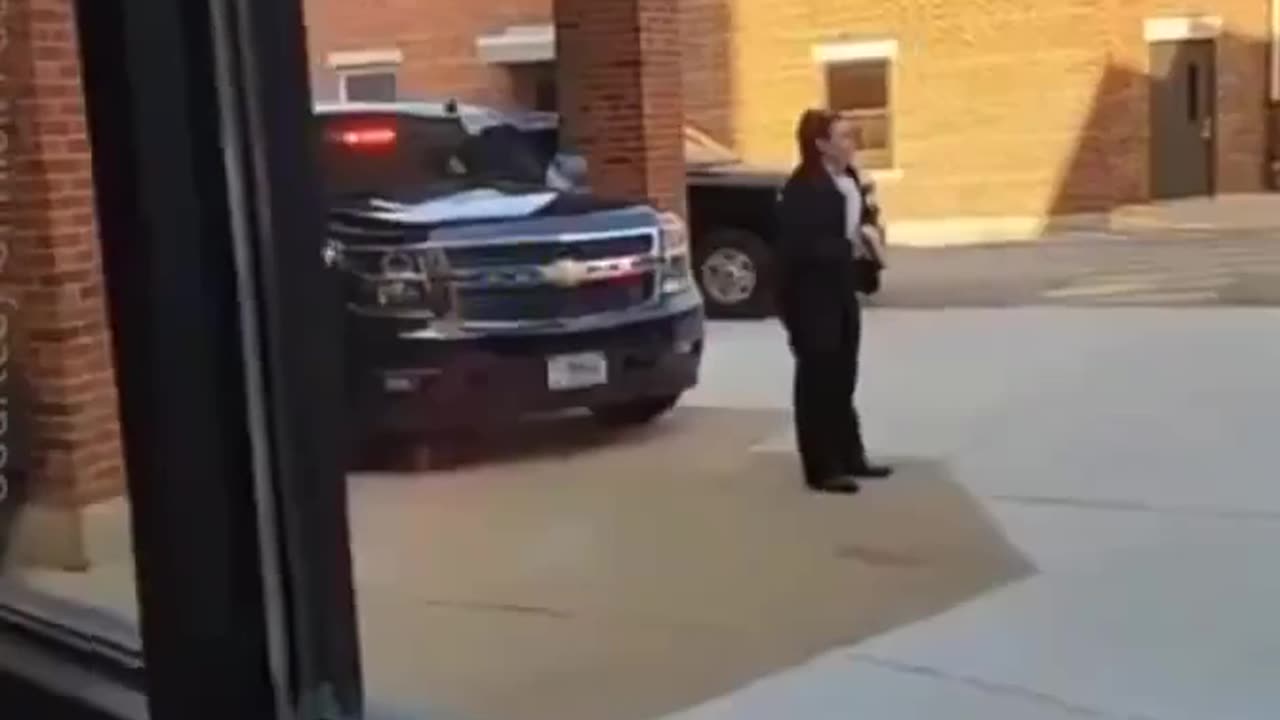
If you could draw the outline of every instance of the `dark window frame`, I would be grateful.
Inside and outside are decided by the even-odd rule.
[[[252,0],[78,0],[99,215],[119,386],[145,667],[130,675],[127,661],[68,642],[76,628],[45,628],[7,615],[0,620],[0,648],[21,647],[47,669],[26,674],[24,683],[96,714],[131,715],[106,701],[90,685],[144,694],[152,718],[343,718],[363,716],[363,706],[346,501],[340,326],[312,321],[316,310],[332,303],[332,317],[341,317],[339,296],[320,262],[324,218],[306,127],[311,111],[301,3]],[[0,689],[19,670],[0,663]],[[96,683],[65,683],[75,673],[87,673]]]
[[[894,119],[896,100],[896,58],[887,56],[842,60],[827,60],[820,64],[825,107],[853,121],[859,135],[859,159],[867,169],[886,170],[894,168],[896,160],[895,125]],[[846,108],[836,107],[832,85],[832,74],[843,68],[855,68],[864,69],[870,66],[883,66],[884,102],[883,108]],[[861,139],[867,131],[867,126],[879,123],[885,140],[883,147],[862,147]]]
[[[548,61],[537,64],[532,74],[534,105],[533,110],[543,112],[558,112],[560,92],[558,67],[554,61]]]
[[[337,68],[339,99],[343,102],[392,102],[398,100],[400,91],[398,67],[394,65],[370,65],[366,66],[349,66]],[[364,98],[352,96],[349,83],[352,79],[378,77],[389,76],[392,86],[392,91],[389,97],[372,97]]]
[[[506,66],[507,75],[514,99],[528,110],[557,113],[560,109],[560,81],[557,63],[553,60],[514,63]]]

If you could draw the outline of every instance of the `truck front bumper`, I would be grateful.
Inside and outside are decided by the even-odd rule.
[[[429,432],[479,426],[534,413],[615,405],[641,400],[676,396],[697,385],[704,343],[704,321],[701,303],[688,303],[671,311],[641,316],[632,321],[605,326],[523,333],[488,333],[477,337],[447,338],[417,336],[400,324],[354,317],[350,347],[354,351],[352,385],[355,415],[367,431]],[[581,388],[553,389],[549,368],[555,358],[584,354],[604,358],[608,377]]]

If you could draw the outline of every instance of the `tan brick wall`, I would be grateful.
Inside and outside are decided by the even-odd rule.
[[[17,298],[20,335],[13,348],[31,390],[35,494],[45,503],[69,505],[116,494],[122,490],[123,472],[114,372],[95,215],[93,183],[72,0],[9,0],[3,65],[13,125],[8,128],[12,202],[2,223],[9,226],[10,251],[2,279],[5,293]]]
[[[479,61],[474,41],[478,35],[500,31],[509,26],[550,22],[552,0],[479,0],[473,3],[456,0],[419,0],[413,3],[402,0],[304,0],[315,95],[319,97],[336,97],[336,76],[325,66],[328,54],[335,51],[355,51],[393,47],[401,49],[405,60],[400,67],[400,86],[409,93],[429,97],[456,97],[470,101],[509,107],[515,101],[508,70]]]
[[[1218,55],[1219,84],[1218,188],[1229,193],[1263,188],[1266,0],[1202,0],[1198,2],[1115,0],[985,0],[969,3],[905,0],[877,3],[853,3],[837,0],[779,3],[768,0],[731,0],[731,35],[722,83],[732,103],[733,140],[750,160],[788,164],[793,158],[791,127],[798,109],[823,101],[822,77],[811,55],[814,44],[852,39],[897,39],[900,51],[893,80],[896,164],[902,177],[882,184],[890,214],[900,219],[966,215],[1029,215],[1099,208],[1147,198],[1148,170],[1148,49],[1142,34],[1144,16],[1214,14],[1227,22]]]
[[[731,72],[732,22],[734,17],[729,0],[681,0],[683,86],[686,115],[690,123],[722,142],[733,143],[737,130]]]

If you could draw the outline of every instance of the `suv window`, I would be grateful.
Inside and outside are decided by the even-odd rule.
[[[433,191],[472,185],[545,184],[548,161],[530,141],[511,125],[495,125],[471,136],[455,118],[429,118],[391,113],[340,113],[319,116],[319,162],[327,197],[371,196],[407,200],[420,199]]]
[[[526,130],[521,131],[530,146],[540,157],[548,161],[560,151],[560,142],[559,131],[557,127],[551,127]]]
[[[736,163],[740,160],[733,151],[696,127],[686,125],[684,129],[684,149],[686,162],[691,165],[698,166],[723,165]]]
[[[448,180],[450,176],[450,159],[457,155],[468,136],[458,120],[407,117],[389,113],[345,113],[319,116],[318,151],[320,169],[326,192],[330,197],[360,195],[369,195],[396,198]]]

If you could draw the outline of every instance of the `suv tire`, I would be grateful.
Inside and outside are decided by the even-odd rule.
[[[772,255],[768,246],[760,236],[749,231],[735,228],[723,228],[710,231],[695,241],[695,271],[709,317],[742,319],[766,317],[773,309]]]

